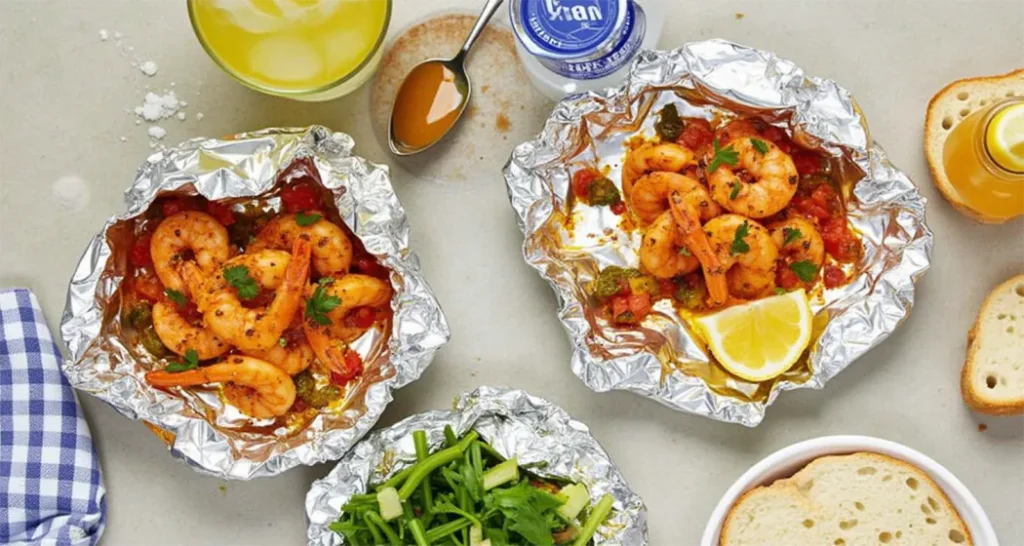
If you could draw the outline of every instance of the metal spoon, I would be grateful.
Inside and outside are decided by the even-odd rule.
[[[501,5],[503,0],[488,0],[458,54],[451,59],[433,59],[425,61],[414,67],[413,71],[427,64],[437,63],[442,65],[453,73],[455,77],[455,84],[461,93],[461,99],[456,116],[452,119],[448,128],[432,142],[417,148],[411,148],[396,139],[394,132],[395,112],[394,105],[389,122],[388,134],[389,148],[395,154],[401,156],[409,156],[425,150],[441,140],[451,129],[457,123],[469,102],[472,88],[471,83],[465,69],[465,61],[470,49],[485,27],[490,19]]]

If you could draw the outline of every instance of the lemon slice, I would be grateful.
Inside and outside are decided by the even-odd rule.
[[[717,360],[731,373],[746,380],[756,382],[765,381],[783,374],[798,360],[810,341],[813,317],[806,294],[803,289],[729,308],[719,312],[699,318],[696,323]]]
[[[991,120],[986,131],[986,147],[993,160],[1002,168],[1015,172],[1024,172],[1024,103],[1018,103],[1007,107],[998,112]]]

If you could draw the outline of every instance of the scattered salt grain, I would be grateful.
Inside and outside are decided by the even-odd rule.
[[[148,76],[152,77],[156,74],[158,70],[158,66],[155,62],[151,61],[146,61],[140,64],[139,68],[142,72]]]
[[[120,40],[123,36],[122,32],[116,31],[114,33],[114,38],[118,40]]]
[[[150,122],[173,117],[179,110],[185,106],[185,103],[179,102],[176,95],[173,91],[169,91],[164,94],[158,94],[151,92],[146,93],[143,104],[135,108],[134,112],[138,117]]]
[[[195,116],[195,118],[197,121],[201,121],[205,116],[202,112],[198,112]]]
[[[126,142],[127,140],[128,139],[124,136],[121,136],[119,137],[121,142]]]
[[[83,210],[89,205],[89,190],[85,182],[81,177],[73,175],[68,175],[60,178],[53,183],[52,188],[52,195],[57,204],[64,209],[76,212]]]
[[[99,39],[102,41],[107,41],[109,37],[109,33],[106,29],[103,29],[99,30]]]
[[[152,126],[148,128],[148,133],[151,138],[159,140],[163,138],[166,134],[166,130],[159,126]]]
[[[180,121],[185,121],[186,119],[186,114],[183,112],[178,112],[176,116],[176,118]]]

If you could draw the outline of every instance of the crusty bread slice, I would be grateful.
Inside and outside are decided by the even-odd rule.
[[[971,546],[972,540],[968,529],[944,493],[923,471],[903,461],[881,454],[863,452],[839,456],[827,456],[816,459],[790,478],[747,492],[733,506],[727,516],[720,536],[720,546],[854,546],[871,545],[913,546],[924,545],[949,546]]]
[[[1003,415],[1024,413],[1024,275],[1018,275],[997,286],[986,298],[968,335],[967,359],[961,374],[961,390],[963,398],[971,408],[982,413]]]
[[[946,176],[943,164],[943,151],[946,139],[952,128],[961,120],[985,106],[1012,96],[1024,96],[1024,69],[1019,69],[1003,75],[963,79],[951,83],[938,92],[929,102],[925,123],[925,151],[934,182],[944,197],[959,211],[983,223],[1003,223],[1013,218],[1007,217],[992,217],[981,214],[967,207],[965,203]]]

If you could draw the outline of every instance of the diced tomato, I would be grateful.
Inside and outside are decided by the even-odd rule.
[[[629,311],[629,295],[615,295],[610,300],[613,317],[619,317]]]
[[[824,281],[826,288],[835,288],[844,284],[847,280],[846,275],[841,269],[833,265],[826,265],[823,272],[824,277]]]
[[[280,196],[282,205],[286,212],[292,213],[312,210],[319,208],[319,196],[316,189],[309,182],[302,182],[286,187],[281,191]]]
[[[781,287],[787,290],[791,290],[799,287],[801,281],[788,265],[780,262],[779,266],[776,271],[776,284]]]
[[[297,412],[301,412],[306,410],[309,406],[300,398],[296,397],[292,407],[290,411]]]
[[[135,292],[144,298],[154,303],[160,301],[165,298],[164,287],[154,274],[143,274],[135,277],[134,282]]]
[[[202,322],[203,316],[199,311],[195,303],[189,301],[183,306],[177,306],[178,314],[187,322],[194,325],[198,325]]]
[[[355,272],[381,279],[388,280],[390,276],[389,270],[378,262],[374,257],[368,254],[357,255],[353,260],[352,269]]]
[[[688,119],[678,141],[692,150],[699,151],[704,147],[710,145],[714,138],[714,134],[708,121],[700,118]]]
[[[779,149],[788,154],[792,153],[794,147],[790,139],[782,129],[772,126],[768,126],[762,133],[763,136],[774,143]]]
[[[133,244],[129,252],[129,260],[134,267],[144,267],[152,265],[153,263],[150,251],[151,234],[145,234],[138,237]]]
[[[819,155],[812,152],[802,150],[795,152],[792,156],[796,169],[801,176],[813,175],[819,173],[822,169],[823,163],[822,159]]]
[[[860,245],[848,227],[845,218],[837,216],[831,219],[823,225],[820,231],[827,252],[841,262],[849,262],[855,260],[859,254],[860,249]]]
[[[677,289],[677,285],[673,280],[669,279],[660,279],[659,282],[659,295],[664,298],[665,297],[672,297]]]
[[[345,369],[341,372],[337,371],[331,371],[331,382],[337,385],[342,386],[346,384],[351,380],[361,375],[363,367],[363,361],[359,354],[354,351],[348,349],[345,351],[344,362]]]
[[[255,309],[269,306],[272,302],[275,296],[275,292],[274,291],[259,289],[255,297],[249,299],[241,300],[243,306],[250,309]]]
[[[819,184],[812,190],[809,196],[795,198],[792,205],[800,212],[805,215],[823,222],[828,220],[834,213],[841,212],[841,205],[837,195],[833,189],[827,184]]]
[[[183,211],[195,209],[195,205],[191,199],[185,198],[170,198],[163,201],[161,205],[161,212],[163,216],[167,217]]]
[[[610,206],[610,210],[617,215],[621,215],[626,212],[626,207],[625,202],[620,200]]]
[[[650,294],[644,293],[632,294],[628,297],[628,303],[629,309],[633,314],[637,321],[641,320],[643,318],[650,312],[652,304]]]
[[[572,182],[572,189],[577,198],[585,200],[589,199],[590,191],[590,187],[593,181],[601,177],[601,173],[593,169],[586,168],[578,171],[573,175]]]
[[[617,295],[622,296],[629,296],[632,292],[628,280],[624,279],[620,279],[616,282],[619,286],[619,290]]]
[[[369,307],[361,307],[352,311],[346,319],[351,320],[352,325],[358,328],[368,328],[376,322],[377,314],[373,308]]]
[[[211,201],[207,203],[206,209],[207,213],[213,217],[221,224],[225,226],[229,226],[235,223],[235,215],[233,210],[229,206],[217,202]]]

